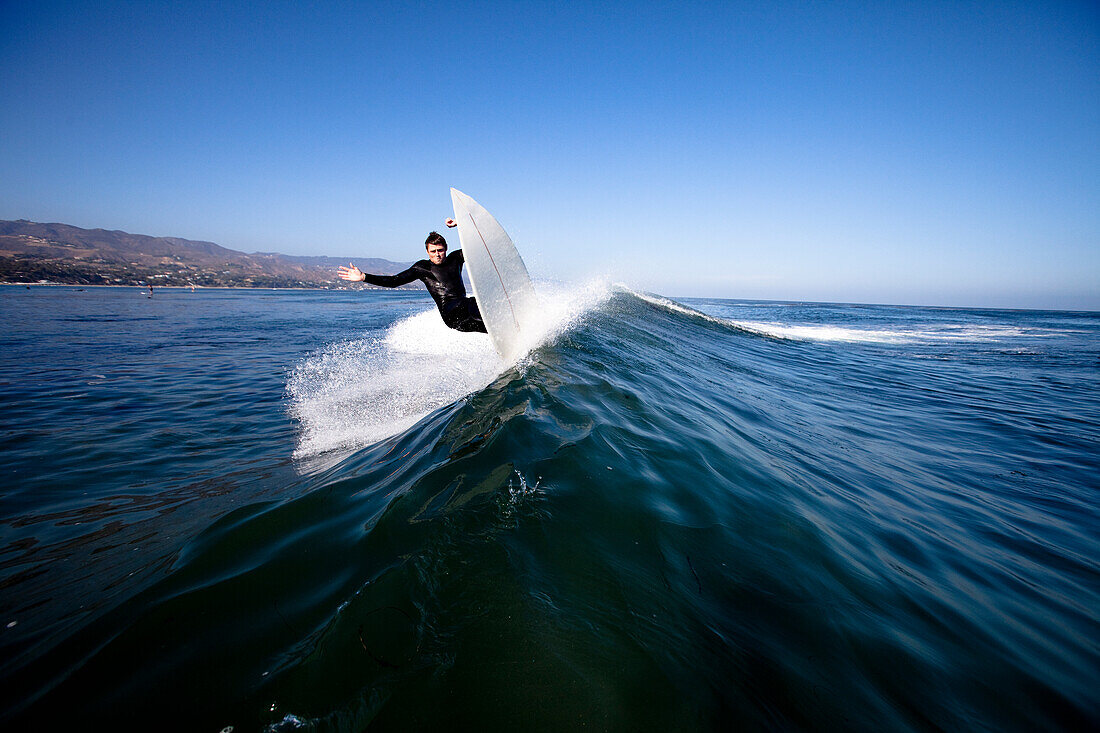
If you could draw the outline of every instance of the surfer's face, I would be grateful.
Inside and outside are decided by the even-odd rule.
[[[431,244],[426,247],[429,260],[436,265],[442,264],[446,256],[447,248],[445,245]]]

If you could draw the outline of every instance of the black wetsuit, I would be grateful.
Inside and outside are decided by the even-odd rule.
[[[418,261],[405,271],[391,276],[364,274],[364,282],[385,287],[399,287],[418,279],[422,281],[435,302],[446,325],[455,330],[470,332],[486,332],[475,298],[467,297],[461,274],[464,257],[461,249],[448,254],[441,265],[436,265],[427,260]]]

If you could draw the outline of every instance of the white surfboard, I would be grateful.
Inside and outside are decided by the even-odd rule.
[[[467,271],[478,306],[490,337],[499,353],[507,362],[518,356],[524,331],[532,328],[538,313],[538,304],[528,272],[518,252],[502,227],[479,203],[457,189],[451,188],[454,212]]]

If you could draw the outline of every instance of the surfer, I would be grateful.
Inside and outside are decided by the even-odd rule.
[[[443,236],[433,231],[428,236],[425,242],[428,259],[418,261],[404,271],[395,275],[375,275],[363,272],[351,262],[348,267],[339,267],[339,275],[342,279],[355,282],[363,282],[384,287],[393,288],[410,283],[418,279],[423,282],[438,308],[444,323],[450,328],[465,332],[487,332],[475,299],[466,295],[466,290],[461,277],[464,256],[461,249],[447,255],[447,242]],[[457,226],[452,218],[445,221],[448,227]]]

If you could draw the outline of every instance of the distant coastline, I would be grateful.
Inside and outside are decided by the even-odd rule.
[[[330,286],[319,285],[313,286],[280,287],[221,285],[194,285],[194,291],[205,290],[300,290],[323,291],[356,291],[367,290],[381,292],[394,290],[421,292],[427,297],[427,291],[415,284],[394,288],[362,284],[343,285],[334,283]],[[53,288],[58,287],[83,289],[88,288],[147,289],[148,283],[128,284],[93,284],[50,282],[22,282],[0,281],[0,287],[30,288],[34,287]],[[154,285],[154,290],[174,290],[191,291],[192,287],[188,285]]]
[[[115,230],[85,229],[64,224],[17,221],[0,221],[0,283],[44,285],[167,287],[191,288],[338,289],[346,287],[335,275],[339,265],[355,260],[365,271],[383,275],[394,274],[407,268],[409,264],[368,257],[295,256],[261,252],[248,254],[223,247],[215,243],[168,237],[154,237]],[[417,285],[404,286],[415,290]]]

